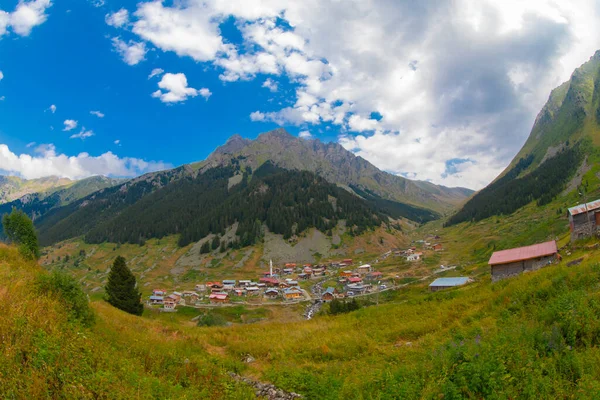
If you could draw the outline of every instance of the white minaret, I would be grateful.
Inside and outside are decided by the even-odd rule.
[[[273,264],[271,259],[270,261],[270,277],[274,276],[273,275]]]

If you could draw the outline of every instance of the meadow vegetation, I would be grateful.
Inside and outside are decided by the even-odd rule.
[[[427,292],[423,284],[406,290],[411,294],[400,301],[333,316],[321,315],[310,321],[291,323],[267,323],[221,327],[199,327],[128,315],[102,301],[92,302],[96,322],[83,324],[68,299],[72,290],[42,290],[38,282],[48,275],[37,266],[23,259],[13,248],[1,247],[0,255],[0,321],[4,363],[0,364],[2,398],[50,397],[81,398],[254,398],[251,389],[230,379],[227,373],[234,372],[271,382],[286,390],[300,392],[308,398],[332,399],[351,398],[376,399],[397,398],[596,398],[600,391],[597,377],[600,372],[600,253],[574,248],[572,258],[587,254],[583,264],[568,268],[565,263],[494,284],[485,278],[459,289],[433,293]],[[249,353],[256,361],[248,365],[239,361]]]

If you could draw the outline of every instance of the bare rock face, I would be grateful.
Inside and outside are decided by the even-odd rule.
[[[243,377],[234,373],[229,373],[230,376],[237,381],[243,382],[255,388],[255,395],[260,398],[265,398],[271,400],[286,400],[301,399],[304,397],[302,395],[292,392],[287,392],[271,384],[259,382],[246,377]]]

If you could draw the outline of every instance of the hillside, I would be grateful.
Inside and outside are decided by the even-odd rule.
[[[0,204],[10,202],[18,199],[28,194],[51,191],[55,189],[73,184],[75,182],[67,178],[61,178],[53,176],[36,179],[27,180],[14,176],[8,176],[0,175]]]
[[[61,398],[80,399],[233,398],[253,398],[253,389],[235,381],[225,372],[237,370],[240,363],[233,360],[225,361],[210,354],[201,346],[189,351],[193,339],[170,326],[130,316],[101,304],[95,304],[96,324],[83,323],[73,306],[78,303],[78,310],[86,309],[86,297],[78,297],[69,280],[54,280],[37,265],[22,260],[16,250],[2,246],[0,252],[0,332],[1,338],[0,351],[3,361],[0,365],[0,397],[5,399]]]
[[[2,397],[152,398],[163,397],[194,398],[255,398],[252,389],[229,378],[228,371],[274,384],[283,389],[319,399],[366,398],[594,398],[600,389],[596,378],[600,371],[600,325],[598,251],[587,254],[588,260],[576,267],[554,266],[495,284],[486,277],[462,288],[430,294],[422,284],[393,293],[378,307],[365,305],[361,310],[337,316],[322,315],[305,322],[244,324],[218,328],[199,328],[182,324],[179,318],[135,317],[123,313],[100,301],[92,303],[97,323],[88,329],[71,321],[60,295],[40,295],[35,283],[42,272],[36,266],[22,262],[14,249],[0,248],[0,285],[8,289],[0,292],[1,335],[14,338],[0,344],[5,361],[0,368],[3,380],[0,390]],[[239,362],[248,355],[255,360],[251,363]],[[571,259],[582,255],[582,250],[574,250]],[[13,298],[19,298],[18,307],[13,306]]]
[[[600,154],[600,50],[589,61],[574,71],[570,80],[553,90],[547,103],[538,115],[527,142],[502,174],[493,182],[475,195],[454,215],[447,220],[449,225],[470,221],[479,221],[490,216],[510,214],[534,200],[539,207],[547,204],[569,192],[574,191],[583,183],[588,194],[597,190]]]
[[[228,228],[236,224],[234,235],[226,240],[217,239],[216,246],[225,248],[250,246],[261,241],[266,227],[270,232],[283,235],[286,241],[312,227],[328,233],[344,219],[349,233],[358,235],[365,231],[389,222],[388,216],[398,217],[393,209],[384,210],[375,203],[359,198],[311,173],[283,170],[265,162],[258,170],[242,169],[238,166],[216,167],[194,177],[187,176],[153,191],[148,188],[145,181],[123,190],[124,186],[112,188],[85,198],[66,207],[57,209],[38,220],[37,225],[40,231],[41,243],[49,244],[83,235],[88,243],[142,243],[147,239],[179,234],[179,245],[183,246],[198,241],[210,234],[223,236]]]
[[[413,181],[381,171],[364,159],[356,156],[336,143],[324,143],[318,140],[308,140],[294,137],[281,128],[260,135],[254,140],[245,139],[238,135],[232,136],[226,144],[216,149],[205,161],[191,165],[203,171],[212,167],[229,165],[232,158],[238,159],[241,165],[255,169],[268,160],[280,167],[292,170],[304,170],[312,172],[332,183],[340,185],[350,190],[354,187],[385,199],[431,209],[437,212],[444,212],[454,209],[472,194],[471,190],[463,188],[449,188],[422,181]]]
[[[15,200],[0,205],[0,215],[7,213],[14,207],[22,210],[28,214],[34,221],[52,209],[58,207],[63,206],[87,196],[92,193],[99,191],[105,188],[111,187],[123,182],[123,179],[114,179],[101,176],[96,176],[69,183],[68,185],[58,187],[44,191],[27,194]]]

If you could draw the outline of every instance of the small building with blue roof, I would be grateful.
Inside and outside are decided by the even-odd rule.
[[[440,290],[446,289],[450,288],[464,285],[469,282],[470,278],[466,277],[445,277],[443,278],[439,278],[432,282],[429,286],[430,290],[433,292]]]

